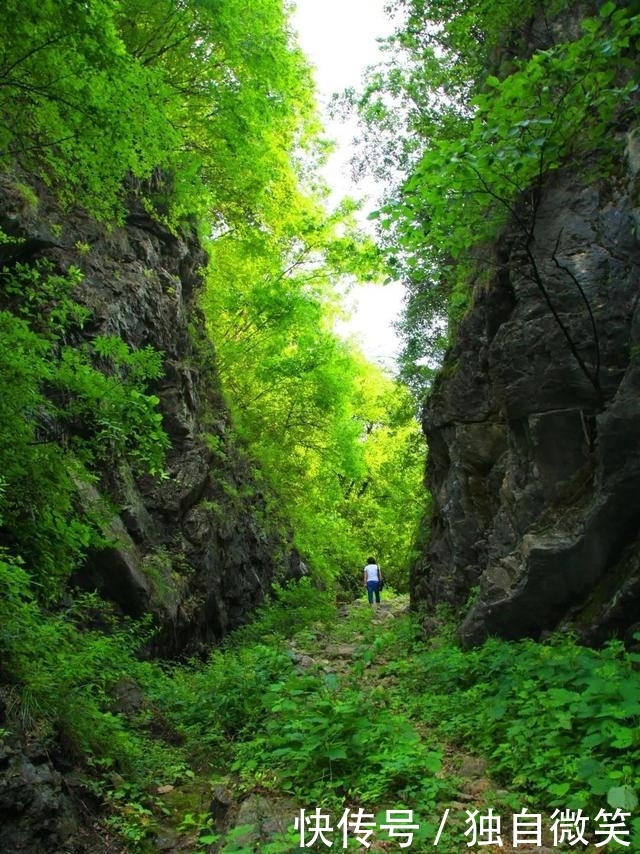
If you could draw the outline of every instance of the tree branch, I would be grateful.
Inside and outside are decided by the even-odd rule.
[[[557,252],[561,237],[562,228],[558,235],[554,249],[551,257],[557,268],[566,273],[572,281],[580,294],[588,313],[593,337],[595,352],[595,364],[594,377],[597,390],[600,391],[600,386],[599,379],[601,364],[601,358],[599,338],[594,314],[589,301],[582,286],[573,272],[567,267],[561,264],[557,257]]]

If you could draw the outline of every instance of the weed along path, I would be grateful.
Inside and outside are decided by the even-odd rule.
[[[511,829],[515,797],[497,786],[487,776],[487,762],[444,743],[420,719],[410,714],[403,677],[417,640],[406,597],[393,596],[372,607],[363,601],[343,608],[333,629],[304,633],[288,645],[302,674],[314,674],[332,686],[334,703],[331,722],[319,718],[317,723],[325,729],[323,742],[317,732],[318,750],[328,761],[330,778],[341,771],[340,760],[354,773],[353,795],[324,807],[308,803],[296,812],[297,850],[312,843],[313,847],[366,848],[371,851],[410,850],[452,852],[476,847],[484,851],[514,851],[549,852],[553,849],[534,837],[534,827],[524,819],[515,850],[502,828]],[[356,720],[351,720],[350,691],[357,705]],[[364,792],[371,790],[368,802]]]
[[[234,638],[198,675],[200,690],[210,690],[212,732],[204,728],[200,710],[206,700],[200,694],[192,715],[193,730],[202,734],[201,754],[195,757],[193,777],[157,793],[154,832],[138,850],[193,854],[263,852],[267,854],[344,849],[372,851],[456,852],[472,850],[503,854],[576,850],[569,827],[562,840],[551,824],[551,810],[544,814],[524,788],[500,786],[488,776],[486,761],[462,746],[460,722],[449,723],[445,713],[453,698],[425,679],[426,663],[445,663],[471,684],[472,673],[463,674],[465,654],[455,649],[445,628],[428,642],[421,639],[404,597],[390,597],[375,608],[361,601],[337,610],[328,608],[315,619],[288,611],[284,602]],[[460,693],[459,702],[474,702]],[[197,685],[191,673],[190,691]]]

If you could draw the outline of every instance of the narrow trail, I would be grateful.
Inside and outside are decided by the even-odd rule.
[[[471,755],[456,747],[438,742],[438,747],[443,750],[444,758],[441,776],[451,779],[455,794],[451,801],[436,818],[442,821],[445,810],[450,809],[447,818],[457,829],[456,833],[461,850],[479,850],[491,854],[517,854],[522,851],[531,854],[552,854],[560,849],[553,847],[550,837],[543,845],[527,844],[524,834],[515,848],[503,831],[500,845],[469,846],[468,825],[465,821],[469,812],[477,811],[478,819],[489,814],[500,815],[502,828],[511,828],[513,813],[506,813],[504,809],[505,802],[515,803],[516,798],[493,781],[488,773],[488,764],[483,758]],[[319,646],[312,655],[296,647],[292,648],[301,664],[319,664],[328,672],[347,678],[357,678],[364,686],[373,684],[391,687],[395,677],[386,667],[393,661],[396,651],[388,652],[383,645],[375,649],[376,637],[368,638],[362,633],[345,642],[326,636],[319,638]],[[383,631],[392,621],[408,612],[408,597],[394,597],[372,606],[361,600],[344,608],[341,616],[346,617],[355,611],[371,612],[371,622],[378,631]],[[377,841],[372,843],[368,850],[372,852],[397,850],[397,843]],[[415,728],[423,741],[433,744],[433,733],[416,721]],[[438,850],[433,847],[434,838],[430,844],[418,843],[411,845],[414,851]],[[364,660],[366,664],[363,670],[360,663]],[[376,652],[368,656],[373,647]]]
[[[335,838],[332,848],[316,842],[311,849],[295,843],[291,828],[301,809],[311,809],[315,806],[289,794],[256,784],[250,787],[239,785],[235,774],[211,781],[210,776],[199,776],[188,783],[157,792],[162,807],[158,814],[158,831],[152,844],[143,854],[224,854],[268,851],[277,854],[300,854],[304,851],[342,848],[342,840]],[[512,814],[521,810],[516,797],[497,786],[488,774],[486,762],[453,746],[436,743],[433,733],[418,721],[412,721],[421,743],[442,751],[444,763],[436,775],[448,784],[453,796],[438,813],[428,817],[430,826],[438,826],[447,811],[444,833],[438,847],[434,848],[435,838],[418,838],[406,849],[399,848],[397,839],[370,838],[368,847],[351,841],[349,848],[378,852],[409,850],[414,852],[439,851],[450,854],[455,851],[476,850],[491,854],[551,854],[558,851],[549,840],[542,845],[526,844],[522,836],[515,847],[511,844]],[[302,632],[287,644],[296,672],[302,677],[314,676],[361,687],[364,705],[368,690],[373,687],[392,696],[395,678],[392,665],[399,654],[397,648],[388,648],[384,640],[395,620],[407,613],[407,598],[392,597],[373,607],[362,601],[343,607],[339,613],[339,619],[329,632],[326,628]],[[499,844],[470,845],[469,813],[475,813],[479,822],[483,816],[500,816],[502,832]],[[379,813],[380,804],[366,804],[367,813]],[[345,804],[345,808],[356,811],[357,805]],[[415,815],[414,822],[427,817]]]

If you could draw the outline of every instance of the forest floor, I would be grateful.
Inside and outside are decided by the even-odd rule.
[[[194,779],[159,790],[158,827],[148,851],[170,854],[246,854],[259,851],[274,854],[343,848],[383,852],[410,850],[414,852],[478,850],[491,854],[557,851],[546,833],[536,839],[534,813],[523,811],[516,795],[497,785],[488,774],[486,760],[435,738],[431,730],[406,714],[396,671],[410,665],[411,652],[398,642],[397,625],[407,616],[407,597],[393,596],[372,607],[362,600],[341,608],[337,622],[301,631],[285,644],[294,666],[294,684],[287,684],[286,697],[274,712],[283,715],[283,743],[273,756],[290,755],[295,766],[296,740],[302,753],[308,749],[309,774],[351,773],[352,785],[341,787],[331,779],[327,799],[320,781],[307,792],[297,783],[300,776],[268,768],[244,774],[241,757],[228,773],[198,774]],[[378,789],[359,745],[364,738],[368,720],[376,721],[384,719],[384,737],[390,745],[378,764],[386,780],[390,779],[389,762],[393,760],[394,721],[398,721],[397,752],[397,801],[389,784]],[[324,681],[335,700],[334,712],[348,723],[330,729],[327,709],[311,708],[317,702],[309,691],[309,680]],[[436,758],[429,798],[420,795],[420,779],[407,785],[412,752],[418,766],[427,756]],[[308,743],[314,734],[314,713],[319,737],[316,751]],[[353,756],[343,737],[345,726],[354,749]],[[363,763],[363,784],[358,783],[358,763]],[[371,754],[377,750],[375,742],[366,745]],[[428,805],[429,815],[422,814],[420,805]],[[263,749],[263,742],[256,741],[256,753]],[[300,727],[297,731],[294,715],[299,714]],[[349,691],[346,702],[340,690]],[[356,707],[347,705],[355,697]]]

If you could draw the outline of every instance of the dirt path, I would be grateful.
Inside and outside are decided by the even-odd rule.
[[[251,791],[237,788],[231,775],[227,781],[213,785],[206,779],[197,779],[185,786],[177,786],[162,794],[165,811],[153,845],[147,851],[168,854],[247,854],[264,850],[270,846],[274,854],[299,854],[308,849],[292,843],[291,825],[301,806],[289,795],[263,790],[257,784]],[[361,685],[365,697],[367,688],[385,686],[393,693],[394,679],[392,664],[400,651],[386,644],[394,621],[408,612],[407,598],[393,597],[373,606],[361,600],[342,609],[335,625],[329,631],[321,626],[301,633],[287,645],[296,669],[303,676],[315,673],[352,685]],[[444,832],[438,848],[434,848],[434,841],[414,843],[408,850],[419,853],[436,850],[444,854],[475,849],[490,854],[551,854],[558,851],[546,839],[544,845],[526,844],[522,833],[517,847],[511,845],[513,812],[519,810],[512,795],[496,786],[487,773],[487,763],[454,747],[438,744],[444,755],[440,777],[449,782],[454,795],[437,818],[437,823],[444,818]],[[374,840],[364,849],[373,852],[400,851],[397,840]],[[485,821],[485,835],[477,835],[480,845],[469,847],[472,829],[471,814],[478,823]],[[416,721],[415,729],[424,743],[433,747],[433,733]],[[498,839],[486,828],[499,816],[501,824],[500,844],[489,844],[487,840]],[[215,842],[197,843],[213,834],[220,836]],[[330,850],[327,846],[315,844],[312,850]]]
[[[441,776],[451,780],[455,789],[454,797],[438,818],[444,821],[444,827],[455,828],[454,834],[459,841],[459,850],[478,850],[490,854],[551,854],[560,850],[552,846],[552,840],[542,827],[542,845],[526,842],[535,837],[535,828],[524,815],[514,821],[514,813],[521,814],[522,808],[516,805],[517,796],[503,789],[493,781],[488,773],[488,764],[483,758],[473,756],[451,745],[439,745],[445,754]],[[368,611],[374,630],[373,636],[357,633],[347,640],[330,636],[320,636],[312,648],[306,650],[292,644],[292,651],[303,667],[321,665],[325,671],[347,679],[358,679],[364,687],[371,684],[392,686],[394,679],[385,666],[394,659],[395,651],[388,652],[383,644],[376,648],[376,640],[382,636],[392,621],[408,612],[408,597],[393,597],[371,607],[366,601],[361,600],[345,608],[342,615],[345,619],[359,611],[364,616]],[[498,816],[501,828],[499,845],[486,844],[488,840],[498,837],[490,828]],[[397,845],[376,843],[371,846],[370,852],[396,850]],[[432,732],[416,723],[416,730],[429,744],[433,738]],[[477,846],[469,846],[474,830],[470,815],[475,816]],[[512,845],[515,831],[518,845]],[[425,850],[435,850],[430,844]],[[541,827],[545,820],[541,815]],[[453,849],[447,848],[445,854]]]

